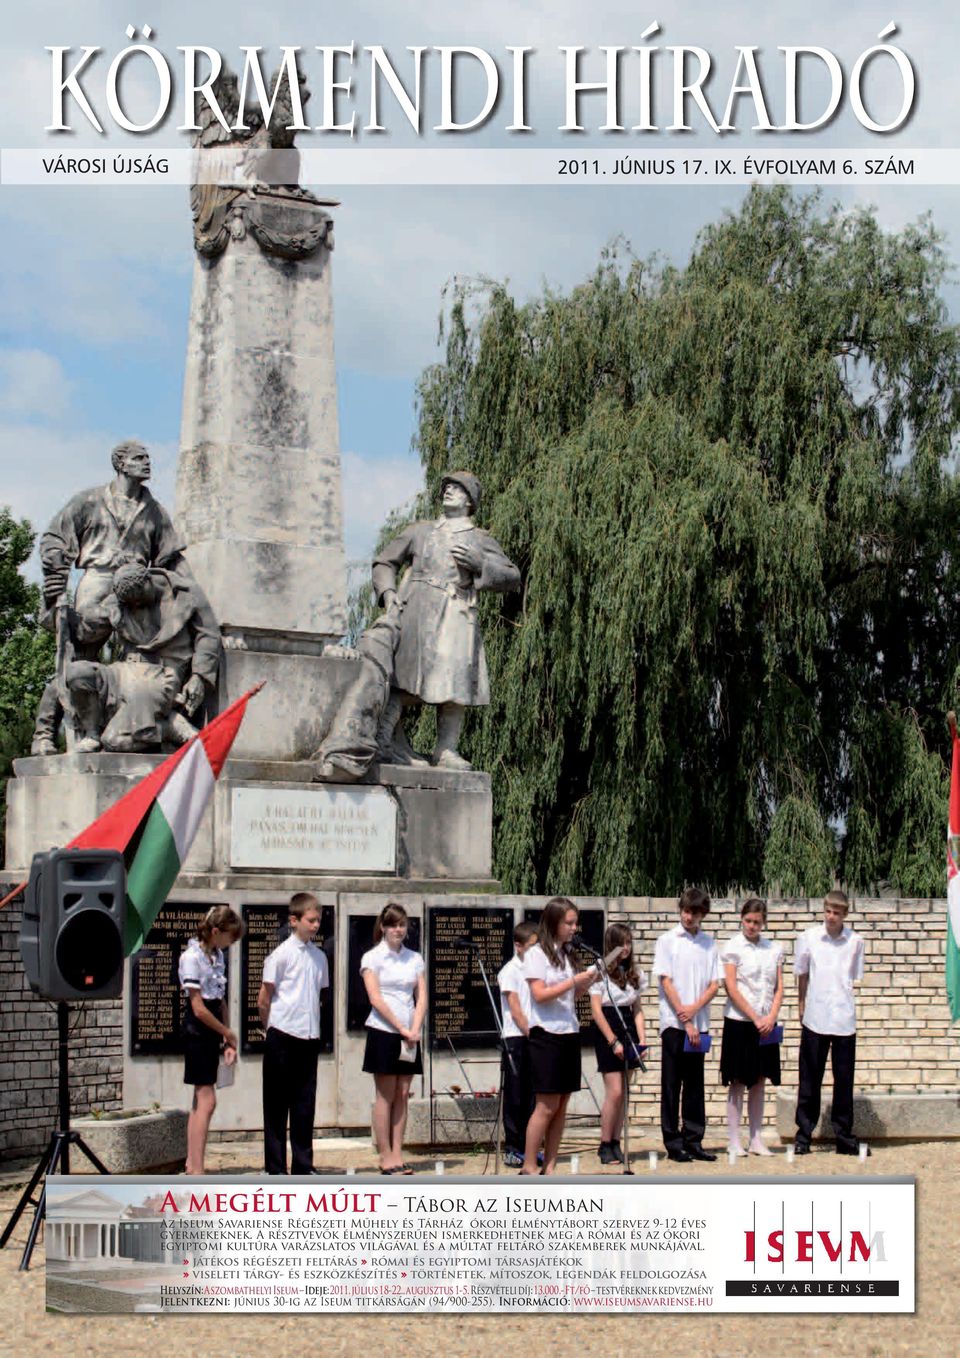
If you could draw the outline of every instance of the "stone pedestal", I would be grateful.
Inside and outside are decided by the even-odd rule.
[[[375,765],[367,782],[345,786],[311,783],[311,764],[232,759],[226,764],[177,884],[192,889],[272,886],[282,893],[302,889],[344,890],[491,890],[496,884],[491,877],[492,802],[489,774]],[[160,755],[76,754],[17,760],[7,788],[6,868],[26,873],[34,853],[65,844],[157,766]]]
[[[332,223],[320,204],[261,189],[245,220],[268,219],[275,236],[296,240],[316,234],[321,243],[303,258],[285,259],[261,245],[249,229],[213,261],[196,256],[186,362],[175,519],[187,546],[187,557],[221,624],[226,650],[220,694],[223,706],[261,678],[269,682],[237,738],[236,755],[301,760],[315,751],[323,728],[354,671],[348,661],[317,662],[325,643],[340,640],[346,624],[346,592],[331,282]]]
[[[370,1082],[362,1073],[364,1032],[347,1030],[346,996],[356,980],[358,958],[350,952],[351,923],[359,914],[372,920],[389,899],[403,903],[426,937],[427,907],[498,890],[491,873],[492,804],[489,774],[374,765],[370,782],[343,786],[311,783],[311,763],[231,759],[224,767],[195,840],[169,898],[190,918],[183,937],[211,904],[229,904],[240,913],[257,906],[283,907],[295,891],[314,891],[323,908],[333,908],[336,1054],[321,1057],[315,1125],[360,1127],[367,1116]],[[65,844],[156,767],[160,755],[76,754],[18,760],[8,786],[6,866],[13,879],[26,876],[34,852]],[[130,1049],[132,981],[129,962],[123,1000],[124,1106],[187,1106],[181,1056],[134,1056]],[[223,1127],[254,1131],[262,1126],[260,1054],[242,1055],[233,1088],[223,1095]],[[230,950],[230,1025],[242,1032],[241,947]]]
[[[194,576],[208,597],[223,634],[224,661],[218,674],[220,711],[260,681],[267,681],[247,712],[168,902],[173,942],[187,939],[211,904],[227,904],[250,921],[245,946],[273,947],[293,892],[312,891],[319,898],[335,984],[326,1023],[332,1025],[336,1054],[322,1056],[316,1108],[317,1125],[361,1126],[369,1110],[369,1080],[361,1076],[366,1000],[359,959],[372,939],[375,918],[387,901],[403,902],[425,938],[430,904],[492,892],[492,801],[489,775],[375,765],[361,784],[313,784],[311,760],[359,669],[359,659],[339,645],[347,622],[330,264],[333,225],[322,205],[297,191],[255,186],[230,208],[229,233],[215,258],[196,256],[183,399],[175,518]],[[19,759],[7,787],[6,870],[26,877],[34,853],[65,845],[159,765],[162,755],[94,753]],[[185,1103],[181,1058],[176,1053],[176,956],[159,928],[138,959],[128,963],[123,996],[124,1105]],[[230,952],[229,1019],[243,1047],[234,1086],[223,1099],[225,1125],[253,1131],[262,1125],[256,997],[265,952]]]

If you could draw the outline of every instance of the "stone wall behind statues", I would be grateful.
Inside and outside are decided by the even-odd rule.
[[[849,923],[864,937],[867,951],[865,977],[859,989],[856,1089],[865,1093],[936,1093],[956,1089],[960,1075],[960,1053],[948,1033],[949,1019],[942,976],[947,904],[942,900],[854,900]],[[57,1098],[55,1006],[34,997],[25,984],[18,948],[20,910],[9,906],[0,915],[0,1156],[9,1158],[40,1153],[54,1124]],[[71,1038],[71,1089],[74,1115],[121,1107],[124,1034],[121,1030],[121,1000],[89,1003]],[[796,935],[821,917],[819,900],[772,901],[767,935],[784,943],[788,958],[782,1020],[786,1026],[781,1090],[794,1092],[797,1078],[798,1027],[795,983],[790,960]],[[606,909],[608,919],[626,919],[633,926],[641,967],[650,973],[655,937],[677,921],[674,900],[635,898],[574,898],[583,909]],[[659,1145],[659,1075],[656,986],[649,985],[642,1005],[652,1043],[647,1073],[635,1084],[632,1101],[636,1125],[646,1131],[640,1148]],[[719,1049],[706,1060],[708,1144],[724,1142],[724,1091],[719,1082]],[[721,942],[739,928],[739,903],[729,900],[715,902],[705,926]],[[476,908],[511,906],[518,918],[541,898],[458,896],[456,902]],[[230,1132],[230,1092],[220,1101],[213,1133]],[[599,1092],[592,1047],[584,1047],[584,1072]],[[722,1001],[714,1001],[712,1030],[718,1037],[722,1027]],[[767,1098],[767,1125],[774,1125],[775,1099]],[[825,1079],[825,1103],[829,1100],[830,1074]]]

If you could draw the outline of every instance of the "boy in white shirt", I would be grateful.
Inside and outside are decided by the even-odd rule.
[[[845,892],[834,890],[825,896],[823,923],[805,931],[797,941],[793,967],[798,983],[801,1030],[798,1097],[795,1118],[798,1129],[794,1145],[796,1154],[807,1154],[819,1119],[822,1083],[829,1050],[833,1077],[833,1096],[831,1115],[838,1154],[857,1155],[860,1143],[853,1135],[853,1095],[856,1037],[854,984],[863,977],[864,941],[844,923],[850,906]]]
[[[700,1052],[701,1036],[709,1031],[709,1005],[719,986],[720,968],[715,939],[701,931],[701,922],[710,909],[710,896],[699,888],[688,887],[679,898],[679,925],[657,938],[653,971],[658,976],[661,1047],[661,1126],[663,1139],[670,1161],[688,1162],[692,1160],[715,1161],[716,1155],[702,1148],[705,1126],[704,1057]],[[683,1051],[686,1040],[692,1050]]]
[[[505,1052],[502,1058],[503,1070],[503,1124],[505,1148],[504,1162],[508,1167],[519,1168],[523,1165],[527,1126],[534,1104],[527,1037],[529,1032],[530,1008],[530,990],[523,971],[523,956],[537,939],[537,926],[524,922],[515,926],[513,933],[514,955],[499,972],[497,979],[500,995],[504,1043],[513,1059],[513,1070]]]
[[[262,1073],[263,1085],[264,1143],[265,1171],[270,1174],[286,1174],[286,1147],[288,1119],[293,1174],[312,1174],[313,1165],[312,1147],[318,1058],[320,1047],[320,992],[330,984],[326,955],[313,943],[320,926],[320,909],[314,894],[302,892],[292,896],[289,909],[290,936],[265,959],[257,1006],[265,1032]]]

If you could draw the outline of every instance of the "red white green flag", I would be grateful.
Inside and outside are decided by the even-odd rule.
[[[250,699],[262,687],[262,683],[240,697],[90,825],[66,847],[82,849],[114,849],[124,854],[127,877],[127,910],[125,954],[129,956],[140,949],[185,860]]]
[[[952,725],[952,761],[947,846],[947,881],[948,913],[945,962],[946,987],[951,1016],[954,1021],[960,1019],[960,738],[955,725]]]

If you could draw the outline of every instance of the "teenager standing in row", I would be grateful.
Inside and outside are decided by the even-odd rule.
[[[522,1168],[529,1119],[534,1107],[534,1098],[530,1071],[529,1040],[531,997],[524,971],[524,956],[537,940],[537,928],[533,923],[521,922],[513,930],[514,954],[498,973],[497,982],[500,995],[504,1050],[502,1054],[504,1162],[508,1168]]]
[[[289,906],[290,936],[265,959],[257,1005],[265,1034],[262,1073],[265,1171],[269,1174],[286,1174],[288,1122],[293,1174],[311,1174],[313,1167],[313,1136],[320,1037],[320,992],[330,985],[327,958],[315,942],[321,921],[318,899],[312,893],[300,892],[292,897]]]
[[[625,1163],[620,1141],[625,1115],[628,1071],[638,1067],[645,1047],[645,1025],[641,1007],[641,996],[647,982],[646,974],[638,969],[633,951],[633,938],[629,926],[613,922],[607,926],[604,936],[604,955],[620,949],[623,954],[606,976],[600,976],[589,988],[597,1065],[604,1082],[604,1099],[601,1111],[601,1137],[598,1156],[602,1164]]]
[[[807,1154],[820,1115],[821,1089],[828,1053],[831,1057],[833,1080],[832,1120],[838,1154],[858,1155],[859,1143],[853,1132],[853,1097],[856,1045],[855,984],[862,978],[864,967],[864,940],[845,924],[850,902],[844,892],[832,889],[824,899],[823,923],[810,928],[799,937],[794,954],[794,973],[798,980],[801,1032],[795,1149],[795,1154]]]
[[[196,937],[190,940],[179,959],[178,973],[185,1000],[182,1033],[184,1056],[184,1083],[195,1086],[188,1120],[186,1174],[203,1175],[206,1143],[211,1119],[216,1106],[216,1082],[221,1053],[226,1064],[231,1065],[236,1061],[238,1038],[225,1021],[226,968],[224,951],[242,936],[243,926],[240,916],[229,906],[216,906],[206,912],[199,924]]]
[[[578,925],[578,910],[568,898],[557,897],[548,902],[540,919],[537,940],[524,957],[524,970],[531,997],[529,1040],[530,1066],[536,1105],[528,1121],[523,1174],[537,1174],[537,1153],[543,1145],[545,1175],[554,1173],[570,1095],[581,1087],[580,1025],[576,1010],[576,998],[597,978],[597,967],[576,973],[569,949]]]
[[[372,1124],[383,1174],[413,1174],[413,1169],[402,1160],[402,1144],[406,1123],[410,1089],[414,1075],[422,1074],[421,1036],[426,1013],[427,995],[422,955],[404,946],[409,924],[407,912],[397,903],[388,903],[377,918],[374,930],[374,946],[361,957],[360,968],[371,1007],[366,1023],[367,1034],[363,1070],[374,1075],[376,1096]]]
[[[767,920],[766,902],[753,896],[741,906],[741,931],[725,944],[721,955],[727,996],[724,1018],[720,1071],[723,1084],[728,1087],[727,1114],[729,1152],[746,1154],[739,1137],[745,1089],[747,1091],[750,1153],[761,1155],[772,1154],[762,1141],[765,1081],[780,1085],[780,1045],[772,1040],[783,997],[783,946],[761,935]]]
[[[653,968],[659,982],[659,1011],[661,1042],[661,1130],[669,1160],[684,1162],[694,1160],[715,1161],[717,1156],[702,1147],[706,1124],[704,1082],[705,1035],[709,1032],[709,1004],[717,992],[720,976],[716,942],[700,928],[710,908],[710,895],[696,887],[686,888],[679,898],[679,925],[657,938]]]

